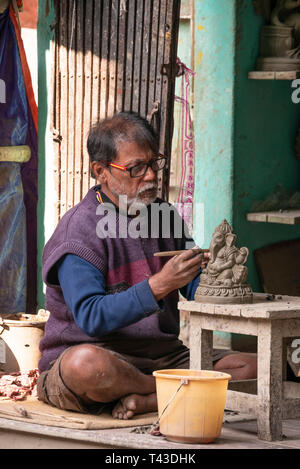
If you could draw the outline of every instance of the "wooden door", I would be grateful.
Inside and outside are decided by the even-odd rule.
[[[53,89],[52,126],[55,158],[54,173],[57,196],[57,222],[69,208],[81,200],[91,186],[95,184],[95,180],[90,177],[89,159],[86,147],[87,134],[92,123],[121,111],[136,111],[151,121],[160,135],[160,151],[170,158],[173,123],[173,110],[180,1],[176,0],[65,0],[56,2],[56,38],[53,50]],[[167,200],[169,183],[169,167],[160,175],[159,186],[159,195]]]

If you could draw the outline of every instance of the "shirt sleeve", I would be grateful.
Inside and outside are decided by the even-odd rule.
[[[195,293],[199,284],[200,280],[200,277],[202,270],[200,270],[199,274],[188,284],[180,289],[180,293],[189,301],[193,301],[194,299]]]
[[[73,254],[66,254],[58,264],[58,277],[65,301],[69,309],[72,313],[76,324],[88,335],[92,337],[100,337],[117,329],[127,326],[140,320],[161,309],[150,288],[148,280],[143,281],[129,288],[123,292],[112,294],[107,294],[105,290],[106,284],[103,274],[89,262]]]

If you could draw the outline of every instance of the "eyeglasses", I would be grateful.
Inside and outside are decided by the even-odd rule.
[[[161,155],[161,157],[152,160],[147,163],[142,163],[129,168],[113,163],[109,163],[108,166],[124,171],[128,171],[130,173],[130,177],[134,178],[137,177],[143,177],[146,173],[148,169],[148,167],[151,167],[152,171],[157,172],[161,170],[165,167],[167,160],[166,156]]]

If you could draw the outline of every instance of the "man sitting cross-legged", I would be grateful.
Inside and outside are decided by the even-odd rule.
[[[129,419],[135,414],[157,410],[154,369],[189,368],[189,350],[178,338],[179,332],[178,291],[189,300],[193,299],[201,273],[201,267],[206,260],[204,254],[192,248],[193,244],[178,213],[168,204],[157,198],[158,172],[164,168],[167,159],[159,151],[157,136],[146,120],[133,113],[122,113],[98,123],[91,129],[88,140],[91,169],[97,182],[88,192],[82,201],[65,214],[45,247],[43,255],[43,277],[46,284],[46,307],[51,313],[40,345],[42,356],[39,365],[38,395],[40,399],[59,408],[81,412],[99,413],[109,404],[114,418]],[[220,353],[215,351],[214,369],[231,373],[233,379],[253,378],[256,374],[256,356],[249,354]],[[156,251],[186,250],[181,254],[171,258],[155,257]]]

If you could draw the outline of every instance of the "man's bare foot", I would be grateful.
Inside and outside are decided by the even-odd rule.
[[[215,363],[214,370],[230,374],[232,377],[232,381],[238,380],[255,379],[257,378],[257,355],[254,353],[237,353],[225,356]]]
[[[157,400],[156,393],[146,395],[136,394],[130,394],[120,399],[120,400],[113,409],[112,414],[113,418],[124,419],[126,420],[132,418],[136,414],[146,413],[149,412],[153,412],[157,410]]]

